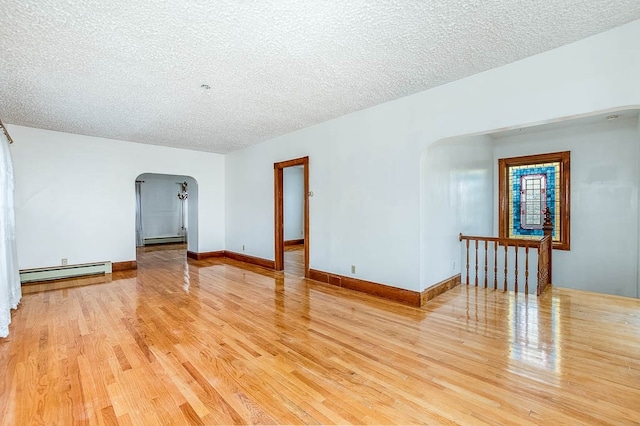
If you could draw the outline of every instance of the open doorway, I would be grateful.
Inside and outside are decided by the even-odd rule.
[[[145,173],[138,176],[135,181],[136,199],[136,241],[137,251],[175,250],[184,255],[188,249],[197,251],[198,238],[197,195],[197,182],[192,177],[180,175],[170,175],[151,173]]]
[[[308,157],[304,157],[274,164],[275,210],[275,270],[283,270],[289,273],[301,276],[308,277],[309,273],[309,205],[308,201],[309,189],[309,170]]]

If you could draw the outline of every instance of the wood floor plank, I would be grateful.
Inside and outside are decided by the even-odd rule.
[[[183,245],[140,250],[137,270],[116,272],[108,279],[74,279],[72,283],[38,284],[30,288],[12,319],[9,338],[0,340],[0,425],[56,424],[117,425],[259,424],[636,424],[640,417],[640,301],[552,287],[540,298],[465,286],[456,287],[417,309],[357,292],[304,279],[303,251],[293,246],[285,252],[285,274],[227,259],[188,260]]]

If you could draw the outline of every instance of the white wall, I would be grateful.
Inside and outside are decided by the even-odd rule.
[[[188,216],[187,214],[188,219],[187,223],[188,227],[187,231],[188,233],[188,250],[194,252],[200,252],[199,247],[199,237],[200,219],[198,215],[199,209],[199,186],[197,181],[189,175],[186,179],[188,186]],[[205,216],[203,226],[209,226]],[[221,226],[221,224],[217,222],[217,226]],[[211,251],[209,250],[202,250],[202,252],[207,251]],[[220,243],[218,240],[218,246]]]
[[[638,245],[638,186],[639,182],[638,145],[638,119],[632,118],[600,123],[525,134],[496,139],[495,146],[495,159],[550,152],[571,151],[571,204],[570,231],[571,251],[553,250],[553,284],[558,286],[635,297],[637,289]],[[497,202],[495,214],[497,219]]]
[[[198,218],[203,218],[198,229],[198,252],[224,250],[225,229],[224,190],[225,157],[221,155],[112,140],[9,125],[9,130],[15,142],[11,147],[15,170],[16,190],[16,225],[19,265],[21,269],[58,265],[64,257],[71,264],[108,260],[116,262],[136,259],[135,238],[135,178],[144,172],[191,176],[199,182]]]
[[[637,262],[637,278],[636,297],[640,298],[640,223],[638,227],[637,248],[638,257]],[[637,135],[638,147],[638,163],[640,169],[640,113],[637,118],[638,120]],[[640,195],[638,198],[638,211],[640,217]]]
[[[301,165],[293,167],[288,167],[283,169],[284,226],[284,241],[291,240],[302,239],[304,235],[304,169]]]
[[[456,138],[442,141],[429,146],[422,155],[421,168],[421,254],[421,267],[425,288],[461,272],[459,233],[470,235],[492,235],[494,175],[493,139],[488,136]]]
[[[484,133],[497,129],[551,120],[562,117],[640,104],[640,86],[636,82],[640,71],[640,20],[581,41],[489,71],[291,133],[226,156],[226,245],[229,250],[240,251],[242,244],[247,244],[247,254],[274,259],[273,202],[273,163],[309,155],[310,188],[316,195],[310,199],[310,267],[350,276],[350,265],[357,265],[357,277],[413,290],[419,290],[432,283],[421,263],[422,256],[420,206],[420,159],[425,148],[436,141],[454,136]],[[448,254],[436,254],[435,262],[448,262]]]

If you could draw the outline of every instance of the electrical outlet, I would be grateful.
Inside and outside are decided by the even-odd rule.
[[[354,274],[356,273],[356,267],[355,265],[351,265],[351,273]]]
[[[452,263],[452,270],[455,271],[456,267],[456,263],[455,259]]]
[[[62,258],[61,261],[62,266],[66,266],[68,263],[68,259],[66,258]]]

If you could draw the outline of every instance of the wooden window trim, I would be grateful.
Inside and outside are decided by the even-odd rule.
[[[559,202],[560,211],[558,216],[561,222],[560,238],[560,242],[553,242],[553,248],[561,250],[570,250],[570,151],[506,158],[498,159],[498,176],[499,180],[498,185],[499,198],[498,202],[499,222],[499,238],[508,238],[509,232],[508,228],[509,224],[508,215],[508,191],[512,190],[508,186],[508,167],[555,162],[559,162],[560,166],[559,175],[561,192]]]

